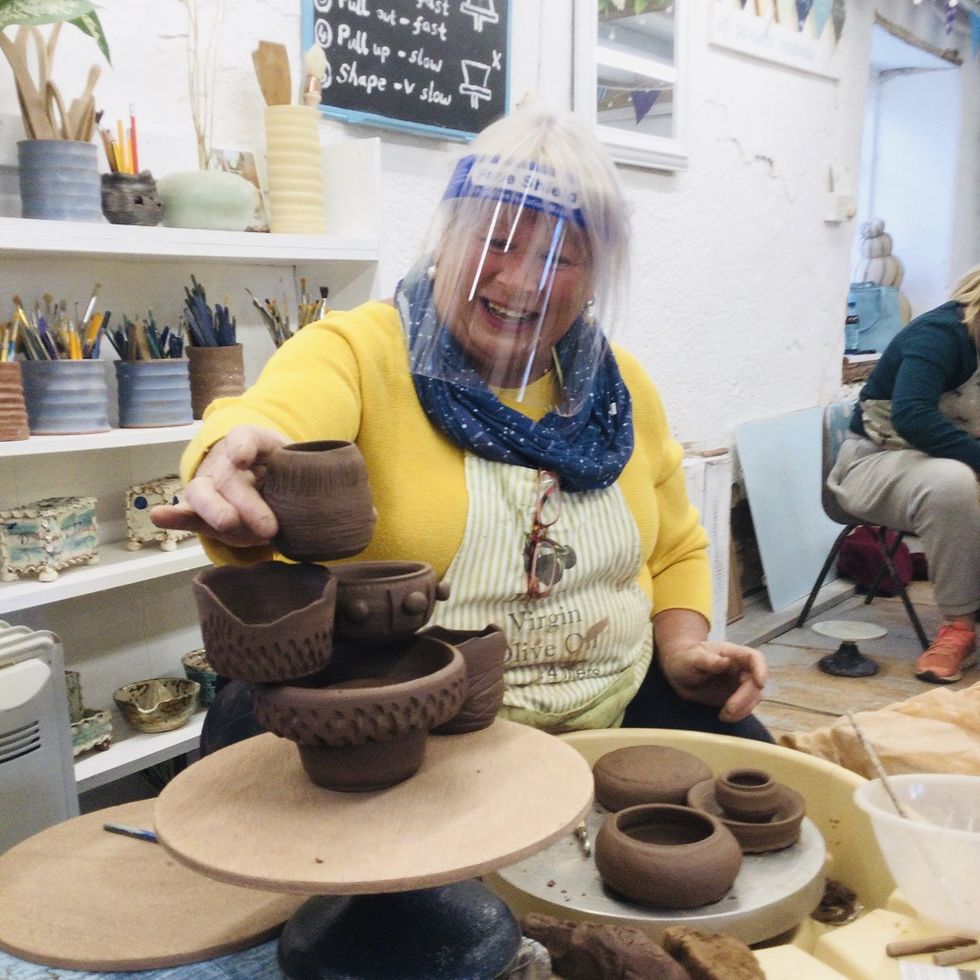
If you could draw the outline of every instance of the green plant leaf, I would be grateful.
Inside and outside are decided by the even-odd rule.
[[[70,23],[77,27],[84,33],[94,38],[100,50],[103,54],[107,62],[111,64],[110,51],[102,27],[97,15],[94,10],[71,20]]]

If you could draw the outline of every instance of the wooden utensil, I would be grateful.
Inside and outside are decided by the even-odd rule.
[[[284,44],[264,41],[259,42],[257,49],[251,54],[260,88],[267,105],[285,105],[291,102],[291,90],[290,71],[287,52]]]
[[[73,132],[71,128],[69,115],[59,89],[52,81],[48,80],[45,85],[45,106],[48,117],[56,138],[67,140],[73,138]]]
[[[27,54],[28,32],[23,28],[17,32],[13,41],[0,31],[0,49],[7,58],[13,72],[25,123],[25,129],[33,132],[33,139],[53,139],[57,138],[48,118],[44,97],[35,84],[28,67]]]

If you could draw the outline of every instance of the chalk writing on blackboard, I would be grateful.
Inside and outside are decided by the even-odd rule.
[[[320,100],[320,111],[346,120],[426,132],[451,138],[468,138],[505,113],[507,107],[510,0],[306,0],[309,6],[304,8],[304,46],[317,43],[329,62]]]

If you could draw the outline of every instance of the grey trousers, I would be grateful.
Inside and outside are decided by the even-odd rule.
[[[921,540],[926,555],[937,604],[945,617],[970,615],[980,609],[980,487],[976,473],[965,463],[931,456],[916,449],[882,449],[864,437],[849,435],[826,482],[843,508],[861,521],[911,533]]]

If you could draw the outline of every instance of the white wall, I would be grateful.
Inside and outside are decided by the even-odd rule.
[[[812,406],[833,398],[839,388],[842,329],[854,223],[826,224],[823,219],[829,168],[838,175],[838,189],[856,195],[868,67],[868,45],[875,8],[941,48],[951,44],[927,4],[915,8],[908,0],[847,0],[847,22],[833,59],[842,76],[838,83],[716,49],[707,43],[708,0],[690,0],[693,11],[690,94],[690,168],[678,175],[625,169],[622,176],[635,210],[634,280],[631,318],[613,333],[639,355],[661,386],[677,437],[705,448],[729,443],[734,422]],[[96,91],[109,121],[123,115],[135,103],[143,130],[142,162],[158,175],[196,163],[186,89],[184,8],[175,0],[106,0],[100,12],[114,57]],[[297,72],[300,60],[300,4],[295,0],[229,0],[221,49],[215,146],[261,146],[262,103],[250,55],[259,38],[285,42]],[[460,146],[411,136],[384,134],[382,150],[384,235],[379,287],[388,294],[414,251]],[[512,92],[515,100],[530,89],[564,105],[570,100],[572,0],[513,0]],[[944,281],[980,258],[980,61],[969,59],[969,38],[956,36],[966,62],[960,72],[961,128],[954,168],[956,210]],[[92,42],[66,27],[59,48],[54,75],[79,78],[97,57]],[[379,132],[323,121],[324,141],[375,135]],[[0,63],[0,114],[18,112],[6,66]],[[10,162],[16,127],[0,126],[0,162]]]

